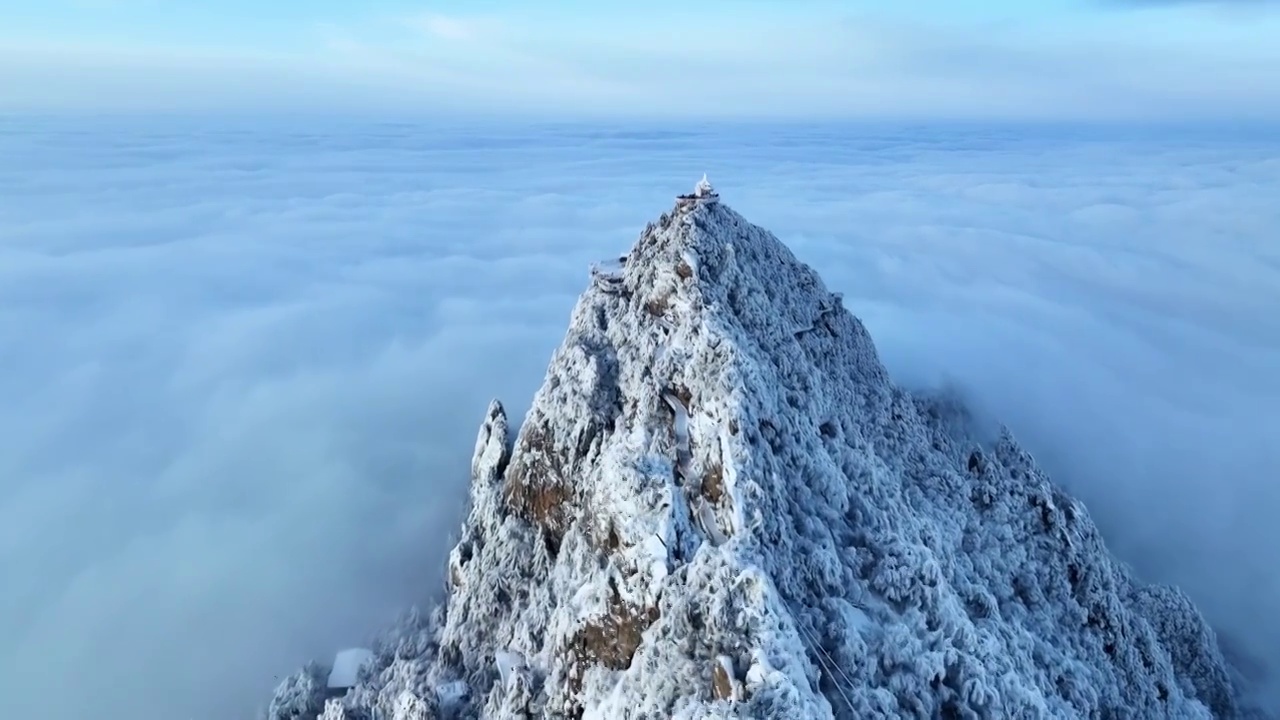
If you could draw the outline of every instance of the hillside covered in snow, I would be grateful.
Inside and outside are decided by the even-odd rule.
[[[1085,508],[1054,485],[1009,433],[980,437],[958,402],[912,395],[892,383],[863,324],[779,240],[726,207],[705,182],[647,227],[625,257],[596,267],[531,408],[518,428],[495,400],[484,419],[475,448],[469,513],[447,568],[445,601],[388,632],[344,695],[325,690],[332,668],[312,665],[282,683],[268,711],[269,719],[602,718],[1245,718],[1214,633],[1180,590],[1140,582],[1107,551]]]

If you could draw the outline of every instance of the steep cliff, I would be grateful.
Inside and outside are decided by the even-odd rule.
[[[865,328],[780,241],[724,205],[705,182],[647,227],[624,258],[596,268],[518,434],[498,402],[491,405],[476,442],[469,513],[449,562],[445,603],[390,632],[358,685],[326,708],[324,718],[401,719],[500,717],[627,718],[1226,718],[1240,715],[1214,634],[1185,596],[1173,588],[1142,584],[1109,554],[1084,508],[1052,483],[1006,431],[995,439],[975,437],[961,407],[944,399],[916,397],[892,383]],[[282,685],[272,718],[312,715],[320,707],[318,666]]]

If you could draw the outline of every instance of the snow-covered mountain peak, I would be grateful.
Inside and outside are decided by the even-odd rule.
[[[415,617],[384,640],[362,682],[326,709],[325,718],[547,717],[568,718],[1210,718],[1236,715],[1234,691],[1213,634],[1187,599],[1175,589],[1141,584],[1110,556],[1084,509],[1048,479],[1008,433],[985,446],[969,433],[963,410],[947,401],[913,396],[891,382],[862,323],[779,240],[723,204],[705,180],[645,229],[627,254],[596,266],[533,403],[514,439],[502,404],[491,403],[475,444],[470,510],[446,569],[447,598],[429,617]],[[272,717],[315,714],[314,667],[281,688]]]

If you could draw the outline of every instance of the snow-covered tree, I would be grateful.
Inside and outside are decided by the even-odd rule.
[[[1239,697],[1212,630],[1179,590],[1145,585],[1109,553],[1085,508],[1054,483],[1010,434],[978,433],[956,399],[916,396],[892,382],[864,325],[775,237],[722,204],[685,198],[642,232],[616,277],[620,288],[592,284],[577,302],[568,330],[517,433],[497,402],[487,412],[475,446],[470,508],[448,566],[448,596],[429,621],[408,624],[398,640],[379,649],[368,677],[343,700],[345,712],[402,712],[417,717],[698,718],[1207,718],[1238,715]],[[311,697],[300,683],[284,699]],[[704,176],[697,194],[714,194]]]

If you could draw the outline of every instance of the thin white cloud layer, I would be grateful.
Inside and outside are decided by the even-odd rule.
[[[165,47],[134,40],[88,45],[73,39],[0,35],[0,109],[173,110],[215,108],[560,117],[784,117],[1076,119],[1280,119],[1280,44],[1280,12],[1194,3],[1169,3],[1028,14],[998,21],[859,12],[828,4],[807,5],[784,12],[761,5],[743,6],[732,12],[717,4],[694,4],[679,8],[555,10],[470,16],[430,12],[300,27],[273,46],[171,42]]]
[[[709,127],[703,130],[449,128],[402,124],[5,121],[0,152],[0,428],[0,717],[217,720],[245,716],[284,672],[362,640],[400,610],[434,595],[465,496],[469,452],[487,400],[498,395],[519,414],[536,388],[592,261],[615,254],[705,170],[734,208],[780,235],[865,319],[894,375],[909,385],[957,384],[990,416],[1008,422],[1050,469],[1086,501],[1119,552],[1150,577],[1182,583],[1248,654],[1279,663],[1279,513],[1280,299],[1280,137],[1136,131]]]

